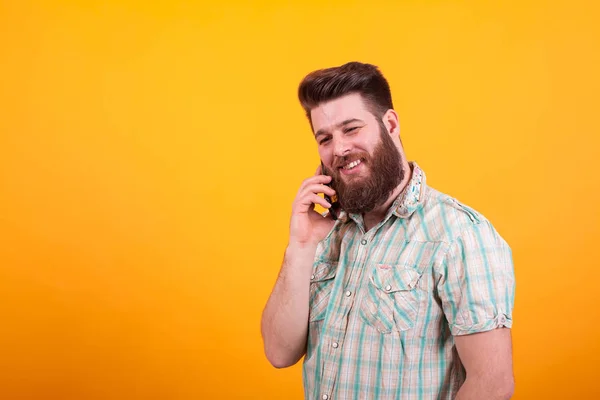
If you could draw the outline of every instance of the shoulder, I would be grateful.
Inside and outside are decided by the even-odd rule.
[[[452,243],[459,239],[467,232],[484,231],[489,234],[497,234],[492,224],[482,213],[451,196],[441,192],[431,187],[427,187],[426,196],[424,200],[420,214],[426,223],[432,225],[434,229],[428,229],[434,236],[434,240],[448,243]]]

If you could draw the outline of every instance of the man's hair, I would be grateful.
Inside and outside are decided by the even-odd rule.
[[[299,100],[308,118],[311,122],[311,110],[324,102],[336,99],[345,95],[355,93],[361,94],[370,112],[376,117],[381,119],[387,110],[393,108],[391,93],[389,85],[377,66],[358,62],[350,62],[340,66],[317,70],[307,75],[299,85],[298,94]]]

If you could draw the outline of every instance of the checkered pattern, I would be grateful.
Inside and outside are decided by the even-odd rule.
[[[309,331],[307,351],[303,367],[305,399],[453,399],[465,379],[465,372],[455,348],[454,336],[486,331],[501,327],[511,328],[515,286],[511,250],[485,217],[454,199],[427,186],[424,173],[416,163],[411,163],[413,174],[407,188],[390,209],[383,221],[366,233],[361,215],[342,213],[331,233],[319,244],[311,277]]]

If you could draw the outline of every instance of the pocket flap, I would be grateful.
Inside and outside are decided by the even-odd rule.
[[[420,277],[419,273],[413,269],[411,269],[401,265],[381,264],[376,264],[370,278],[372,284],[376,287],[386,292],[393,293],[391,292],[411,290],[415,287]]]
[[[336,276],[338,262],[331,262],[317,261],[313,266],[313,272],[311,276],[311,282],[317,282],[332,279]]]

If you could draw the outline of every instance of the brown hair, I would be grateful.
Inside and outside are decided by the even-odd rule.
[[[382,118],[384,113],[393,106],[389,84],[377,67],[373,65],[357,62],[350,62],[343,65],[314,71],[307,75],[299,85],[298,94],[299,100],[306,113],[307,117],[311,122],[311,110],[323,102],[329,101],[353,93],[360,93],[372,113],[378,118]]]

